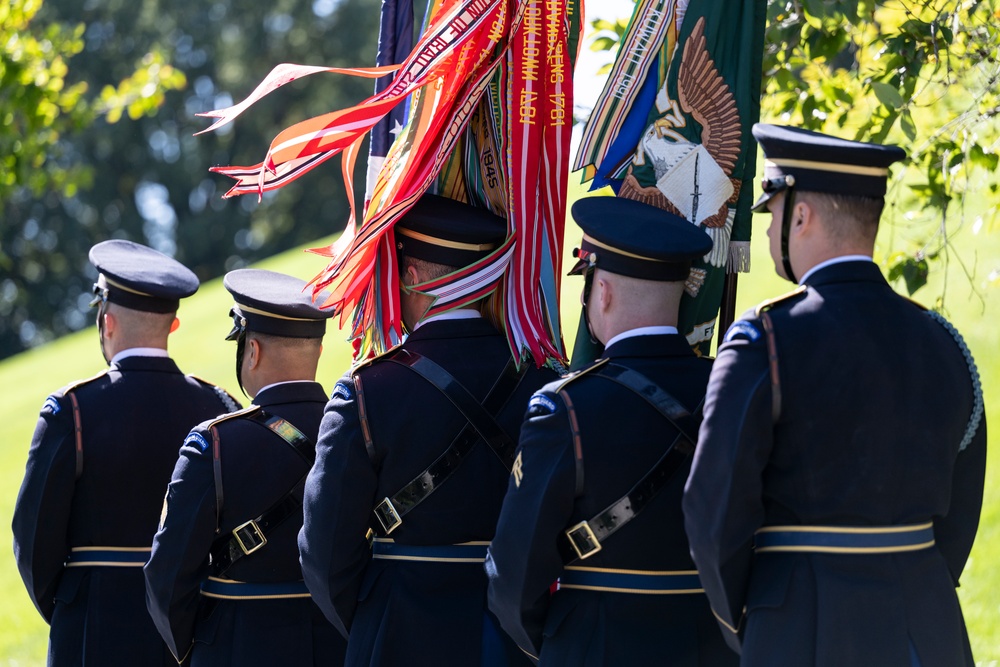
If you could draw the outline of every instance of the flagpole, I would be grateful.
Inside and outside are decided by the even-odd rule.
[[[735,313],[738,276],[739,275],[736,271],[729,271],[726,275],[723,287],[722,296],[718,320],[717,333],[717,347],[721,344],[725,335],[735,318]]]

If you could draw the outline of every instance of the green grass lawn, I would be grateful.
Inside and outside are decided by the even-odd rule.
[[[959,591],[977,660],[986,666],[1000,659],[1000,570],[992,564],[1000,560],[1000,508],[997,430],[1000,426],[1000,368],[992,358],[1000,340],[995,324],[1000,310],[1000,289],[985,291],[986,307],[973,298],[953,263],[946,274],[942,270],[932,275],[930,285],[916,297],[930,299],[946,276],[950,283],[947,307],[951,318],[963,332],[978,361],[983,378],[988,419],[994,424],[981,529]],[[0,403],[0,423],[4,424],[0,444],[0,524],[9,545],[11,515],[38,411],[47,395],[72,380],[92,375],[104,367],[98,348],[96,332],[91,328],[0,363],[0,386],[4,387],[4,401]],[[232,323],[227,315],[231,300],[218,279],[203,286],[196,296],[183,302],[179,315],[183,325],[171,338],[170,351],[183,370],[217,382],[239,396],[234,373],[234,344],[223,340]],[[45,661],[47,628],[32,606],[17,573],[9,546],[0,549],[0,667],[42,665]],[[753,274],[741,276],[737,314],[760,301],[788,290],[790,285],[775,277],[767,249],[763,218],[758,220],[753,247]],[[328,391],[349,364],[350,350],[340,330],[330,327],[318,378]],[[1000,232],[978,236],[966,235],[958,241],[964,258],[978,255],[979,275],[984,276],[1000,268]],[[257,265],[309,279],[322,267],[322,259],[298,249]],[[565,278],[563,285],[563,317],[565,341],[572,343],[578,319],[579,278]],[[580,234],[572,224],[567,229],[567,248],[578,242]],[[582,191],[572,187],[571,199]],[[933,363],[933,360],[913,360],[917,363]]]

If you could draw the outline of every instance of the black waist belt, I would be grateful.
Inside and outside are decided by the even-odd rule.
[[[754,546],[756,553],[781,552],[861,554],[871,554],[905,552],[931,548],[935,543],[932,521],[921,524],[913,525],[874,527],[817,526],[766,526],[755,532]]]
[[[238,560],[259,550],[267,544],[266,535],[291,515],[300,509],[302,504],[295,491],[305,479],[304,474],[284,496],[259,516],[244,523],[232,530],[231,534],[216,541],[211,550],[213,572],[219,578]],[[288,421],[260,410],[247,417],[270,429],[292,448],[311,466],[315,458],[314,445],[311,440]]]
[[[510,360],[481,404],[445,370],[430,360],[411,352],[401,351],[392,361],[411,368],[446,395],[467,419],[467,423],[445,452],[440,455],[430,466],[395,494],[382,500],[373,510],[371,528],[376,535],[387,536],[402,523],[402,518],[439,488],[457,469],[481,436],[509,470],[512,464],[516,445],[496,422],[494,417],[512,396],[524,374],[518,371],[514,359]]]
[[[645,400],[679,432],[672,443],[650,471],[632,487],[628,493],[591,519],[583,521],[564,531],[565,538],[559,541],[559,548],[564,564],[587,558],[601,550],[603,541],[638,515],[653,499],[694,451],[702,404],[691,414],[673,397],[637,371],[612,364],[596,369],[595,374],[615,382],[631,390]]]

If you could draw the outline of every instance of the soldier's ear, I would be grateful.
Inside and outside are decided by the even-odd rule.
[[[795,206],[794,211],[793,224],[797,226],[810,226],[815,224],[819,215],[819,211],[813,203],[809,201],[799,201]]]
[[[614,297],[613,284],[602,276],[595,276],[595,282],[601,288],[597,291],[599,304],[602,311],[607,311],[610,307]]]
[[[103,325],[105,337],[112,336],[117,330],[117,317],[111,312],[106,311],[101,315],[104,319]]]
[[[246,343],[245,358],[245,363],[248,370],[254,369],[260,364],[261,352],[260,344],[258,340],[254,338],[249,338]]]

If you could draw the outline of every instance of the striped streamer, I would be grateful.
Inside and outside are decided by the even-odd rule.
[[[334,309],[343,328],[349,317],[356,358],[379,354],[401,341],[403,335],[393,225],[428,190],[490,209],[508,219],[508,238],[501,248],[480,262],[418,287],[435,298],[430,314],[451,310],[492,294],[485,309],[506,332],[513,356],[520,362],[530,356],[539,364],[564,357],[558,322],[558,303],[572,101],[570,45],[574,47],[580,19],[568,10],[569,0],[434,0],[426,27],[412,52],[400,64],[347,72],[372,77],[396,71],[391,82],[361,104],[306,120],[279,133],[261,163],[250,167],[221,167],[213,169],[238,181],[227,195],[260,193],[283,186],[340,152],[344,152],[343,170],[350,197],[353,165],[365,133],[405,99],[405,123],[390,146],[371,184],[361,222],[356,222],[352,197],[351,215],[343,235],[331,246],[310,250],[329,259],[327,267],[311,281],[315,292],[330,290],[324,306]],[[260,97],[285,84],[290,72],[273,73],[242,103],[207,115],[218,119],[212,128],[231,120]]]

